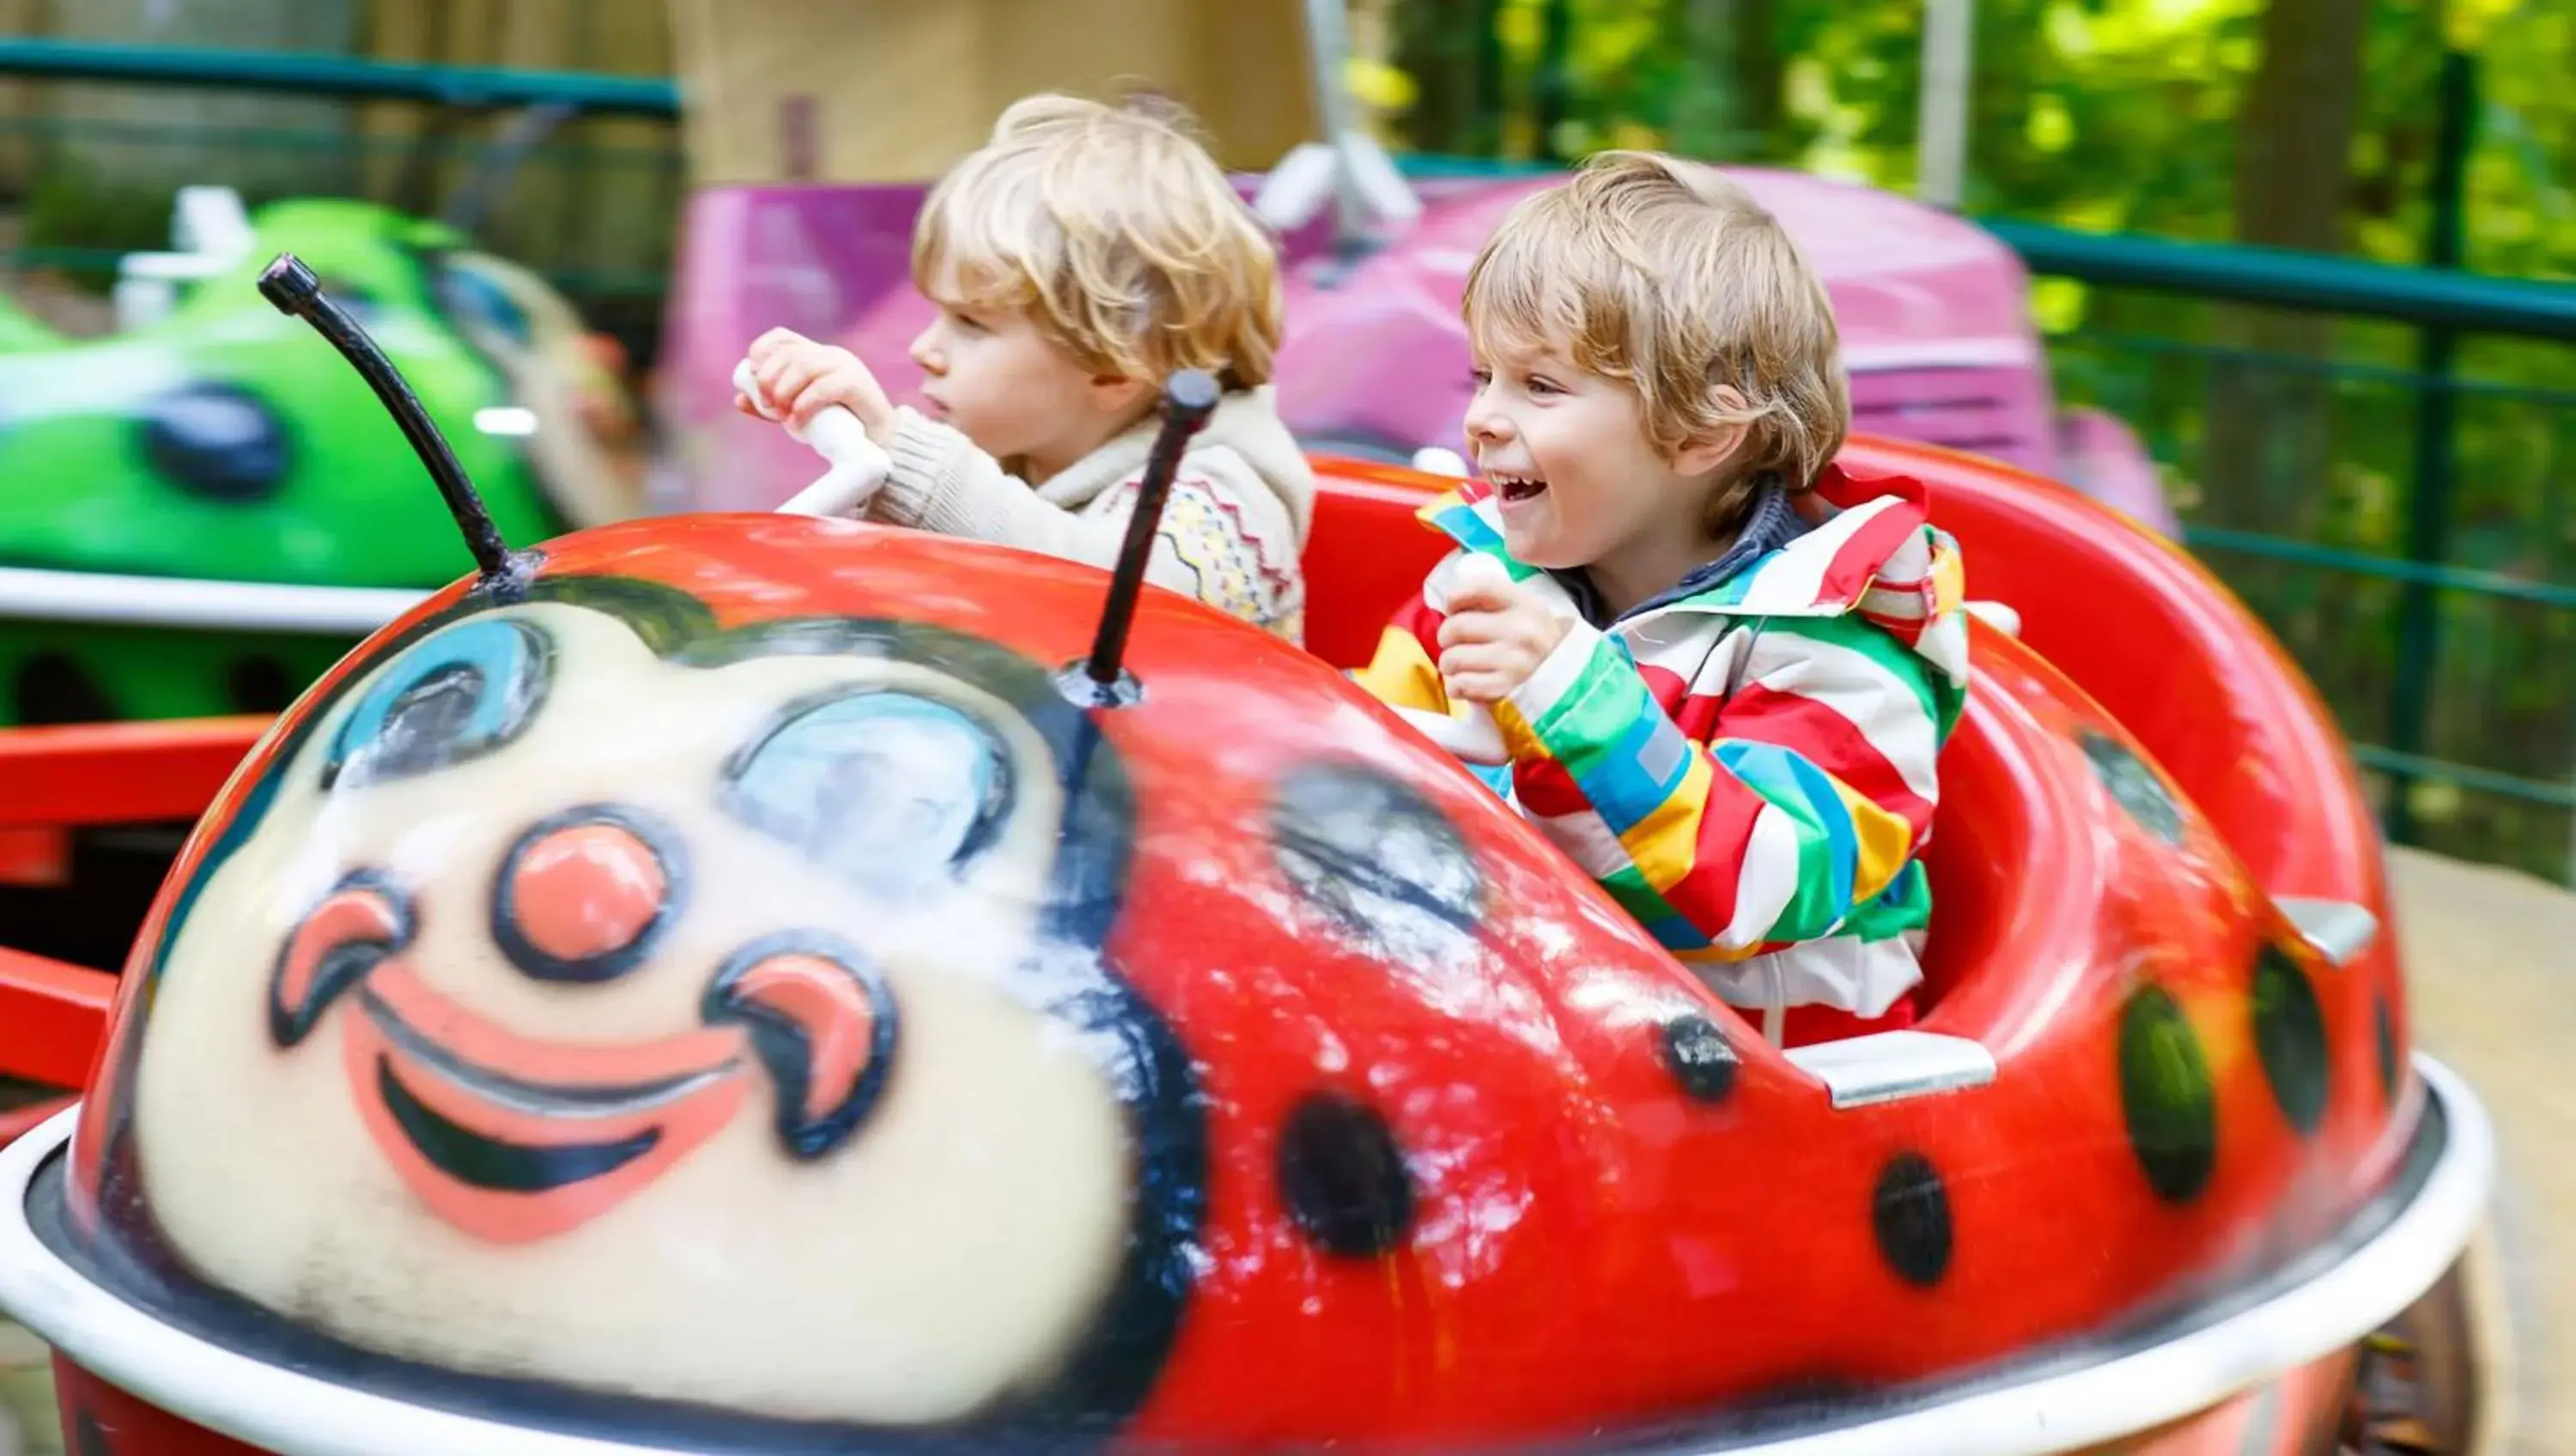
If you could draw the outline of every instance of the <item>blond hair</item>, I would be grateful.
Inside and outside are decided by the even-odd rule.
[[[1844,441],[1851,414],[1834,315],[1823,286],[1780,224],[1739,186],[1711,168],[1654,153],[1610,150],[1593,156],[1567,181],[1523,200],[1509,213],[1469,269],[1464,298],[1465,321],[1480,352],[1516,346],[1563,349],[1581,369],[1624,383],[1639,393],[1647,436],[1666,455],[1740,424],[1746,432],[1711,508],[1712,526],[1730,528],[1752,503],[1754,485],[1769,476],[1794,493],[1809,489]]]
[[[933,299],[966,307],[1026,309],[1042,336],[1091,371],[1160,383],[1181,368],[1207,369],[1231,389],[1268,383],[1281,330],[1282,301],[1277,250],[1270,235],[1195,136],[1178,105],[1146,96],[1116,107],[1056,93],[1016,101],[996,122],[989,142],[941,177],[926,201],[912,242],[914,285]]]

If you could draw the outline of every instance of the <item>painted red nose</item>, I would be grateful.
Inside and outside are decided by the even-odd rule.
[[[669,861],[639,829],[621,816],[604,814],[541,827],[525,838],[509,857],[495,904],[496,937],[525,971],[546,979],[597,980],[619,974],[640,960],[650,936],[671,914],[678,892]]]

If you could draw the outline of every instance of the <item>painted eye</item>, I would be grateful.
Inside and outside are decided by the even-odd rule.
[[[548,641],[535,627],[516,621],[483,620],[447,629],[404,651],[382,673],[338,729],[325,770],[325,785],[352,784],[407,777],[477,756],[512,742],[532,719],[543,698],[552,665]]]
[[[1415,789],[1360,764],[1329,761],[1304,764],[1283,777],[1273,793],[1270,828],[1274,857],[1287,883],[1342,939],[1375,958],[1398,963],[1424,964],[1471,949],[1485,910],[1486,888],[1482,871],[1457,828]]]
[[[1008,813],[1012,787],[1009,761],[996,735],[972,716],[952,706],[895,691],[865,690],[801,703],[727,767],[722,798],[728,811],[750,827],[796,848],[818,865],[888,899],[912,894],[969,863],[989,843]]]

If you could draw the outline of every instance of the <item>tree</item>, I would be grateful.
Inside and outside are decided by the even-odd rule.
[[[2259,66],[2238,110],[2232,210],[2238,241],[2321,253],[2344,252],[2368,7],[2359,0],[2270,0],[2263,13]],[[2322,375],[2278,366],[2274,359],[2323,360],[2331,353],[2334,320],[2314,314],[2246,309],[2232,311],[2222,336],[2228,344],[2268,356],[2258,367],[2216,363],[2210,370],[2210,401],[2204,446],[2202,519],[2216,525],[2313,535],[2330,459],[2331,397]]]
[[[158,198],[159,216],[166,226],[169,193],[184,182],[222,181],[254,194],[350,184],[354,179],[346,148],[334,155],[295,148],[264,147],[244,136],[252,131],[330,135],[349,131],[348,103],[219,88],[76,84],[58,89],[56,116],[88,124],[65,130],[46,183]],[[358,0],[54,0],[51,32],[67,39],[178,47],[347,53],[358,35]],[[332,175],[316,176],[316,157],[326,157]]]

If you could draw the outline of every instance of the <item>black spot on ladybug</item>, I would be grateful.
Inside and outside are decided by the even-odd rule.
[[[1396,1247],[1410,1231],[1416,1204],[1403,1156],[1380,1113],[1340,1093],[1320,1092],[1305,1097],[1283,1124],[1276,1157],[1276,1176],[1285,1208],[1311,1241],[1329,1253],[1354,1258],[1380,1255]]]
[[[1456,827],[1420,792],[1366,765],[1341,760],[1303,764],[1282,777],[1271,796],[1270,825],[1276,863],[1298,897],[1359,950],[1379,959],[1414,964],[1445,958],[1471,947],[1482,913],[1485,889],[1481,870]]]
[[[2183,821],[2179,807],[2155,771],[2124,744],[2107,733],[2088,727],[2078,731],[2078,743],[2107,794],[2144,828],[2168,844],[2179,846],[2183,841]]]
[[[2155,1195],[2169,1202],[2186,1202],[2202,1192],[2214,1170],[2217,1148],[2215,1096],[2205,1056],[2180,1004],[2163,988],[2147,984],[2134,991],[2122,1009],[2117,1054],[2122,1106],[2131,1146]]]
[[[111,721],[120,716],[110,698],[86,669],[64,654],[45,651],[29,658],[20,666],[12,686],[14,719],[19,725],[34,726]]]
[[[2322,1010],[2312,984],[2303,968],[2285,952],[2267,943],[2257,955],[2249,999],[2257,1054],[2275,1099],[2286,1119],[2302,1134],[2314,1133],[2323,1120],[2329,1088],[2329,1059]]]
[[[115,1449],[94,1415],[85,1408],[76,1412],[72,1425],[73,1456],[115,1456]]]
[[[265,501],[280,492],[291,472],[291,448],[284,422],[275,409],[253,392],[229,383],[199,382],[163,394],[145,403],[136,420],[144,453],[154,469],[192,495],[216,502],[243,504]]]
[[[1740,1058],[1720,1028],[1708,1016],[1692,1010],[1663,1022],[1660,1031],[1663,1061],[1684,1093],[1694,1101],[1713,1104],[1725,1101],[1736,1084]]]
[[[1946,1192],[1937,1170],[1923,1154],[1910,1151],[1898,1154],[1881,1169],[1873,1194],[1872,1223],[1881,1255],[1900,1278],[1921,1288],[1937,1284],[1945,1273],[1952,1254],[1953,1228]]]
[[[2378,1072],[2384,1099],[2391,1102],[2395,1100],[2400,1075],[2400,1056],[2393,1009],[2384,991],[2374,995],[2374,1017]]]

